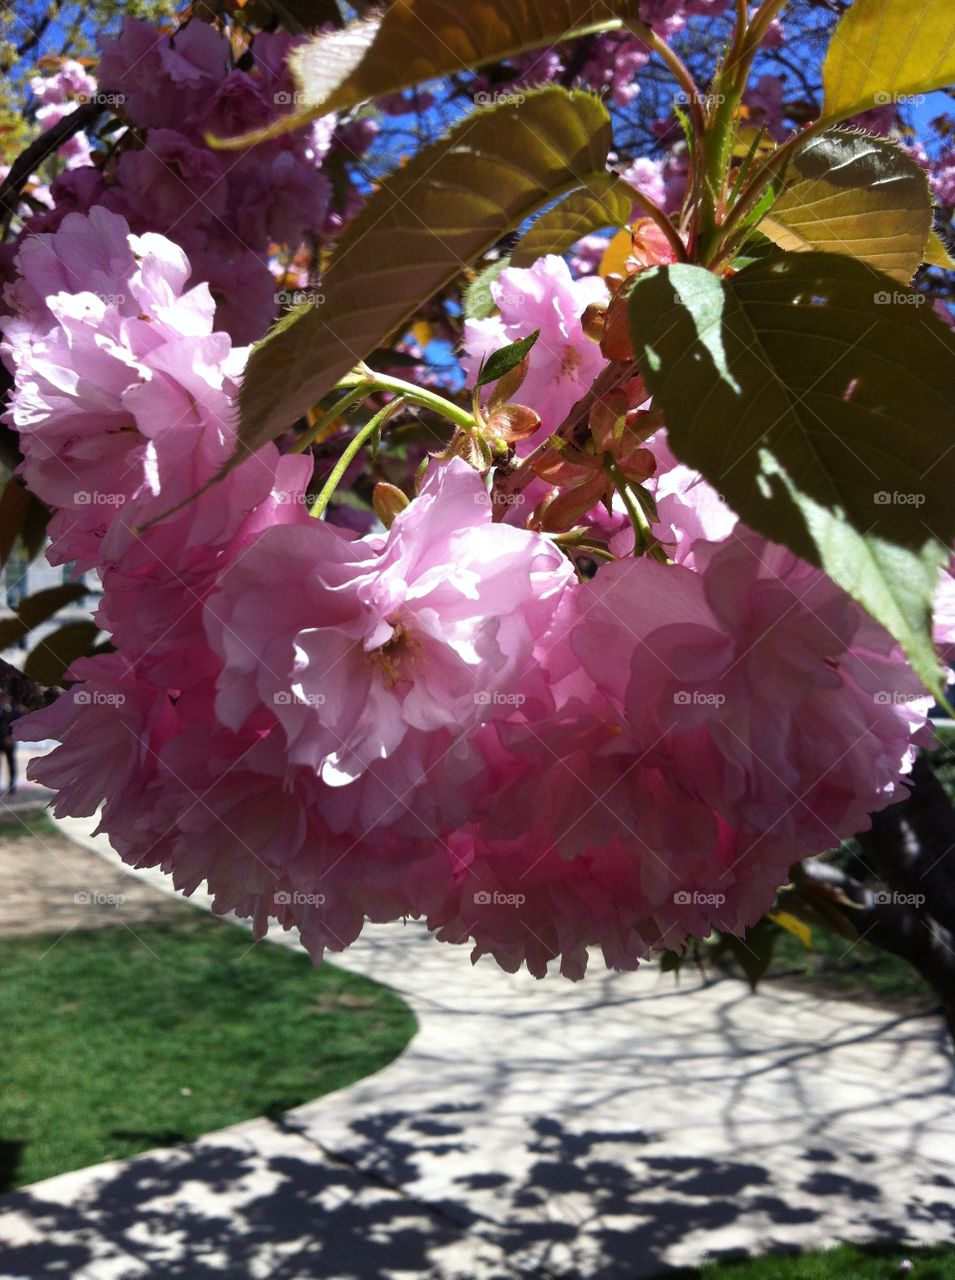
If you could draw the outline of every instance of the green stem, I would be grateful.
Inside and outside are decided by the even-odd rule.
[[[755,14],[749,28],[746,45],[747,52],[752,56],[765,37],[771,23],[786,4],[788,0],[764,0]]]
[[[749,212],[753,209],[772,180],[783,171],[793,157],[809,140],[832,126],[834,120],[822,118],[780,146],[760,165],[726,218],[721,228],[721,246],[707,265],[713,266],[718,260],[726,257],[732,246],[732,236]]]
[[[434,392],[416,386],[399,378],[383,375],[369,371],[367,374],[359,372],[348,376],[337,384],[339,388],[364,388],[362,394],[366,396],[382,391],[395,393],[408,402],[437,413],[457,426],[471,430],[476,424],[471,413]]]
[[[360,403],[370,395],[373,389],[361,384],[351,389],[315,422],[295,443],[288,452],[295,453],[305,453],[332,422],[341,417],[353,407]]]
[[[703,110],[704,98],[686,65],[669,45],[656,34],[650,26],[637,19],[626,19],[624,25],[661,58],[684,92],[687,101],[694,134],[692,188],[694,205],[702,198],[705,181],[703,170],[703,156],[706,128],[705,114]],[[695,234],[691,231],[691,243],[695,243]]]
[[[705,172],[706,188],[697,260],[706,263],[722,256],[718,251],[723,239],[722,225],[727,218],[727,183],[730,167],[730,149],[738,112],[754,60],[771,22],[787,0],[765,0],[750,23],[746,0],[736,0],[736,19],[733,38],[725,64],[719,71],[713,87],[721,99],[707,129],[707,151]]]
[[[332,496],[352,461],[369,440],[385,425],[387,421],[403,408],[405,403],[404,399],[400,397],[381,409],[366,425],[359,430],[344,450],[309,512],[310,516],[320,518],[324,513]]]
[[[697,138],[701,141],[705,130],[705,120],[702,106],[704,99],[688,68],[674,50],[645,23],[637,19],[625,20],[626,27],[662,59],[683,90],[687,98]]]
[[[609,453],[604,455],[604,467],[614,484],[624,503],[634,531],[635,540],[633,554],[637,556],[645,552],[648,546],[649,525],[643,512],[633,497],[626,479],[615,460]]]

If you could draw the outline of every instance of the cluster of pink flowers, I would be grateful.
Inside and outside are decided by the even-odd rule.
[[[285,268],[304,239],[335,233],[354,206],[333,208],[331,183],[322,166],[333,144],[358,155],[375,134],[366,127],[347,126],[339,134],[334,116],[247,151],[218,151],[207,145],[207,135],[232,137],[265,125],[290,111],[296,91],[286,66],[296,39],[284,33],[259,32],[249,45],[239,69],[228,37],[196,18],[171,36],[145,21],[125,17],[118,38],[105,41],[96,81],[77,63],[67,63],[53,76],[31,81],[41,123],[47,126],[84,100],[95,98],[133,127],[122,138],[115,155],[93,155],[84,133],[66,143],[67,167],[50,186],[51,209],[27,222],[28,231],[53,231],[68,214],[104,206],[122,215],[135,233],[160,232],[188,253],[193,283],[207,282],[218,304],[218,323],[235,341],[250,342],[263,335],[285,300],[275,278],[277,261]]]
[[[41,128],[48,129],[76,110],[80,103],[93,101],[98,90],[97,81],[80,62],[67,58],[52,76],[33,76],[30,81],[31,91],[37,103],[36,121]],[[89,165],[91,161],[90,138],[81,130],[67,140],[60,149],[68,170]]]
[[[583,582],[553,539],[514,515],[497,522],[489,484],[461,458],[430,462],[420,490],[389,527],[359,536],[308,516],[309,459],[268,446],[201,493],[235,447],[234,393],[243,355],[217,327],[213,301],[179,247],[158,234],[135,235],[117,214],[98,208],[22,244],[3,353],[17,380],[9,419],[21,434],[28,485],[55,509],[53,556],[98,568],[104,589],[98,619],[116,651],[74,663],[69,692],[19,725],[19,737],[60,743],[31,766],[31,776],[55,789],[58,814],[101,815],[101,828],[131,866],[161,866],[187,894],[206,881],[220,911],[296,927],[313,958],[351,944],[366,922],[422,916],[439,938],[541,976],[555,959],[566,976],[581,977],[594,945],[612,967],[631,968],[656,947],[676,948],[716,927],[738,931],[760,919],[794,860],[832,845],[896,797],[930,705],[890,638],[819,572],[740,526],[715,492],[669,455],[663,430],[651,438],[660,537],[672,563],[626,555]],[[583,306],[604,296],[601,281],[575,282],[553,258],[528,271],[505,271],[496,287],[501,318],[470,327],[471,361],[519,328],[541,327],[524,392],[550,431],[601,361],[579,330]],[[200,495],[166,519],[156,519],[196,491]]]

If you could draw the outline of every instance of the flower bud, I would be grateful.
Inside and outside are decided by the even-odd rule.
[[[387,482],[378,482],[374,488],[372,502],[375,513],[386,528],[390,528],[398,514],[409,506],[409,499],[402,490]]]
[[[535,433],[541,427],[541,418],[533,409],[517,404],[504,404],[491,415],[487,425],[489,434],[493,437],[498,437],[510,444],[527,438]]]
[[[607,312],[607,304],[600,302],[593,302],[586,307],[581,318],[581,327],[586,337],[596,343],[600,344],[604,331]]]

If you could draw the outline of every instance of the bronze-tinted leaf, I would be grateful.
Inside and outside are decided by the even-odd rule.
[[[912,279],[923,257],[932,222],[932,203],[925,170],[890,140],[865,134],[833,130],[809,142],[793,161],[783,191],[768,215],[760,221],[758,230],[783,249],[795,252],[817,250],[842,253],[861,259],[906,284]]]
[[[343,234],[322,281],[323,305],[302,307],[288,314],[254,350],[245,372],[240,397],[240,458],[277,436],[333,388],[338,380],[391,335],[402,332],[419,306],[458,276],[510,230],[563,191],[576,188],[604,170],[611,139],[610,119],[603,104],[593,94],[551,87],[528,94],[525,101],[483,110],[460,122],[447,137],[419,152],[408,164],[386,180]]]
[[[601,29],[617,26],[622,18],[638,15],[638,0],[507,0],[468,0],[460,5],[447,0],[394,0],[382,16],[352,23],[343,30],[317,36],[294,51],[289,61],[297,86],[295,110],[266,128],[235,139],[216,141],[238,147],[279,135],[333,111],[345,110],[367,100],[397,92],[423,82],[451,75]],[[490,93],[476,98],[479,104],[499,101],[498,95]]]
[[[611,227],[620,228],[629,225],[634,205],[633,196],[628,184],[614,174],[601,174],[578,191],[572,193],[541,215],[520,239],[511,254],[511,264],[516,267],[527,267],[545,254],[564,254],[580,239],[596,231]]]

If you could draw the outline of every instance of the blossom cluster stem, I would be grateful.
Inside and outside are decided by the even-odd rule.
[[[310,510],[309,515],[315,518],[321,518],[350,464],[360,451],[390,419],[404,407],[406,402],[402,396],[391,402],[381,410],[360,429],[349,443],[343,452]]]
[[[409,403],[431,410],[457,426],[472,430],[476,423],[472,414],[439,394],[396,377],[384,375],[367,370],[358,370],[337,384],[339,389],[362,389],[365,396],[381,392],[390,392],[401,397]]]

